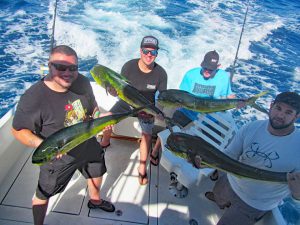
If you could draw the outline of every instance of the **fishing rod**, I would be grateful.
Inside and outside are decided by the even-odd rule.
[[[50,48],[50,52],[51,52],[54,46],[54,42],[55,42],[54,38],[55,28],[56,21],[57,7],[58,0],[55,1],[54,10],[54,14],[53,18],[52,31],[51,37]]]
[[[49,55],[50,55],[53,48],[55,44],[54,34],[55,34],[56,15],[57,13],[57,6],[58,0],[56,0],[54,6],[54,12],[53,19],[52,30],[50,44],[50,50]],[[47,75],[48,74],[48,70],[49,70],[47,66],[45,65],[41,65],[40,69],[41,77],[43,77]]]
[[[251,1],[247,0],[247,6],[245,14],[243,23],[242,28],[240,35],[239,41],[233,64],[231,67],[230,72],[230,80],[232,84],[233,77],[235,70],[236,60],[237,62],[239,50],[241,43],[242,37],[244,32],[244,28],[246,23],[247,16],[249,8],[250,2]]]

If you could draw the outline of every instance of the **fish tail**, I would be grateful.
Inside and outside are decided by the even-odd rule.
[[[250,102],[254,102],[260,97],[268,93],[268,91],[263,91],[265,92],[262,92],[253,96],[254,97],[251,97],[247,100]]]
[[[251,104],[251,106],[257,110],[266,114],[270,113],[265,109],[266,108],[261,107],[255,103]]]
[[[268,114],[268,111],[262,107],[256,104],[255,101],[260,97],[268,93],[268,91],[263,91],[265,92],[262,92],[254,96],[249,98],[248,100],[247,98],[247,101],[249,104],[250,105],[257,110],[264,113]]]

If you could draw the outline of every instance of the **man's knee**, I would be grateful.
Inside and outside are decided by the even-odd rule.
[[[36,194],[35,194],[32,199],[32,206],[41,205],[47,205],[48,203],[48,199],[41,199],[36,196]]]

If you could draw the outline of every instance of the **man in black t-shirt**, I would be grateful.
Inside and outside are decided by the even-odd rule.
[[[159,65],[155,61],[158,54],[158,40],[152,36],[147,36],[142,39],[140,47],[140,59],[133,59],[125,63],[120,73],[127,78],[131,85],[138,89],[150,102],[155,102],[155,95],[157,91],[161,91],[167,89],[167,72]],[[139,177],[139,182],[142,186],[148,183],[148,179],[146,169],[147,158],[149,154],[152,136],[152,129],[154,125],[154,116],[146,113],[146,112],[142,112],[137,115],[142,129],[142,136],[140,146],[140,164],[138,169]],[[109,111],[113,113],[127,111],[131,108],[128,104],[121,100],[120,100],[112,107],[113,108]],[[111,131],[104,132],[101,144],[104,148],[110,146],[110,139]],[[116,96],[115,90],[108,91],[113,95]]]
[[[37,148],[42,142],[46,138],[58,130],[99,115],[99,111],[89,80],[78,72],[78,60],[76,52],[71,48],[63,44],[52,49],[48,64],[49,68],[49,74],[44,78],[33,85],[21,96],[14,118],[12,131],[16,139],[22,143],[30,147]],[[100,198],[100,188],[102,180],[102,176],[106,173],[106,168],[103,150],[97,141],[95,136],[76,147],[66,154],[62,155],[58,154],[56,158],[44,164],[40,167],[40,171],[37,189],[32,201],[33,216],[35,225],[42,225],[46,214],[48,202],[50,197],[63,191],[72,177],[77,168],[87,180],[90,198],[88,205],[89,208],[99,208],[108,212],[112,212],[116,209],[113,204]]]

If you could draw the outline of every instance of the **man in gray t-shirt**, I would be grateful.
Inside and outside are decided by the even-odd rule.
[[[294,123],[300,116],[300,96],[294,92],[283,92],[276,97],[270,108],[269,115],[269,120],[254,121],[246,125],[239,130],[232,141],[224,152],[232,158],[248,165],[261,169],[287,173],[287,183],[281,183],[262,181],[239,177],[229,174],[225,174],[220,177],[216,183],[212,192],[206,192],[205,195],[208,199],[217,203],[220,208],[229,207],[223,215],[217,225],[231,225],[242,224],[249,225],[253,224],[263,216],[268,211],[276,207],[286,196],[290,195],[299,205],[300,199],[300,153],[299,149],[300,143],[300,130],[295,127]]]

